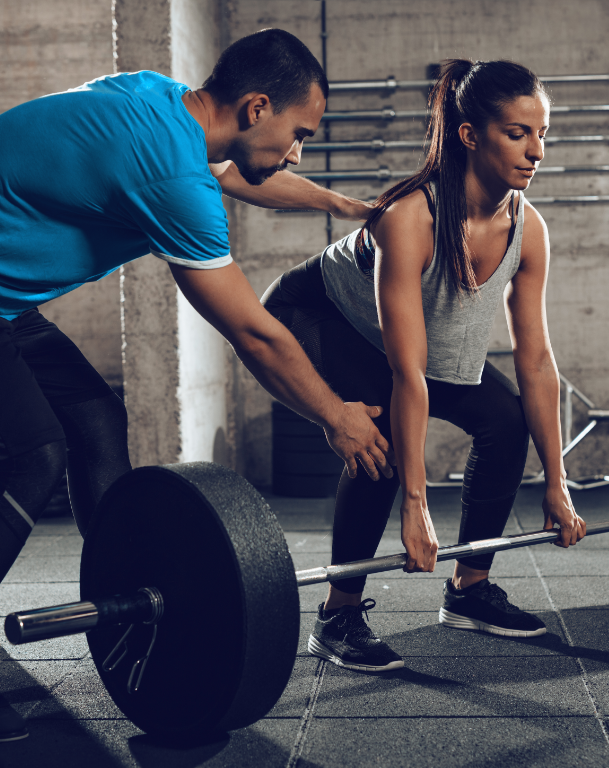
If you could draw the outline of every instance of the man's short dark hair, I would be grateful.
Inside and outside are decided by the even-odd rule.
[[[263,93],[269,97],[274,113],[278,113],[293,105],[301,105],[307,102],[312,85],[316,82],[327,100],[329,90],[327,78],[320,64],[306,46],[295,36],[281,29],[265,29],[237,40],[222,53],[211,74],[201,87],[220,103],[229,104],[252,92]]]

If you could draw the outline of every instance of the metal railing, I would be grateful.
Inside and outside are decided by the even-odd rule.
[[[348,181],[371,180],[383,181],[406,178],[415,175],[418,171],[411,169],[393,170],[386,168],[362,169],[350,171],[299,171],[295,173],[314,181]],[[594,173],[604,173],[609,172],[609,165],[587,165],[583,166],[541,166],[537,169],[536,174]]]
[[[426,146],[424,139],[408,140],[394,140],[372,139],[373,140],[305,143],[302,148],[304,153],[319,152],[348,151],[369,151],[380,152],[388,150],[422,149]],[[566,143],[588,143],[609,142],[609,135],[596,135],[567,136],[545,136],[545,146]]]
[[[388,106],[381,109],[327,112],[322,115],[321,122],[334,121],[381,121],[388,122],[399,119],[408,119],[425,118],[428,114],[428,109],[418,109],[396,110]],[[596,104],[594,105],[560,105],[551,107],[551,114],[581,113],[594,112],[609,112],[609,104]]]
[[[412,90],[427,89],[433,86],[436,81],[432,79],[414,80],[397,80],[390,76],[384,80],[338,81],[329,83],[330,92],[346,91],[395,90]],[[609,81],[609,74],[597,74],[593,75],[564,75],[539,77],[543,83],[565,83]]]

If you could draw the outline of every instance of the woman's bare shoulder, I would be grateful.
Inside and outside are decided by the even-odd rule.
[[[408,231],[411,236],[416,233],[427,234],[433,231],[433,218],[429,208],[426,196],[420,188],[391,204],[373,226],[373,236],[382,238],[393,234]]]

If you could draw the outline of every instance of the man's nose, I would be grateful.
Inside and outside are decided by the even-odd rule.
[[[301,158],[302,150],[302,146],[301,142],[295,141],[286,157],[286,162],[295,165],[299,165]]]

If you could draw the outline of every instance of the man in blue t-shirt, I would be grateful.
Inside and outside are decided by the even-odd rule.
[[[40,313],[36,307],[150,252],[168,263],[175,280],[195,309],[224,335],[259,382],[280,401],[324,427],[330,443],[354,476],[358,460],[373,479],[393,474],[387,458],[391,450],[370,419],[380,414],[380,408],[340,401],[317,374],[293,336],[263,308],[230,254],[227,220],[220,195],[224,193],[259,206],[325,210],[343,219],[365,219],[368,206],[280,170],[299,163],[303,139],[314,134],[324,110],[329,85],[318,62],[298,39],[280,30],[265,30],[233,43],[223,54],[204,86],[196,91],[159,74],[147,71],[102,77],[74,89],[27,102],[0,116],[0,533],[0,580],[7,573],[64,472],[67,460],[72,508],[83,535],[100,496],[115,479],[130,469],[124,405],[66,336]],[[26,737],[25,722],[8,707],[0,707],[0,741]]]

